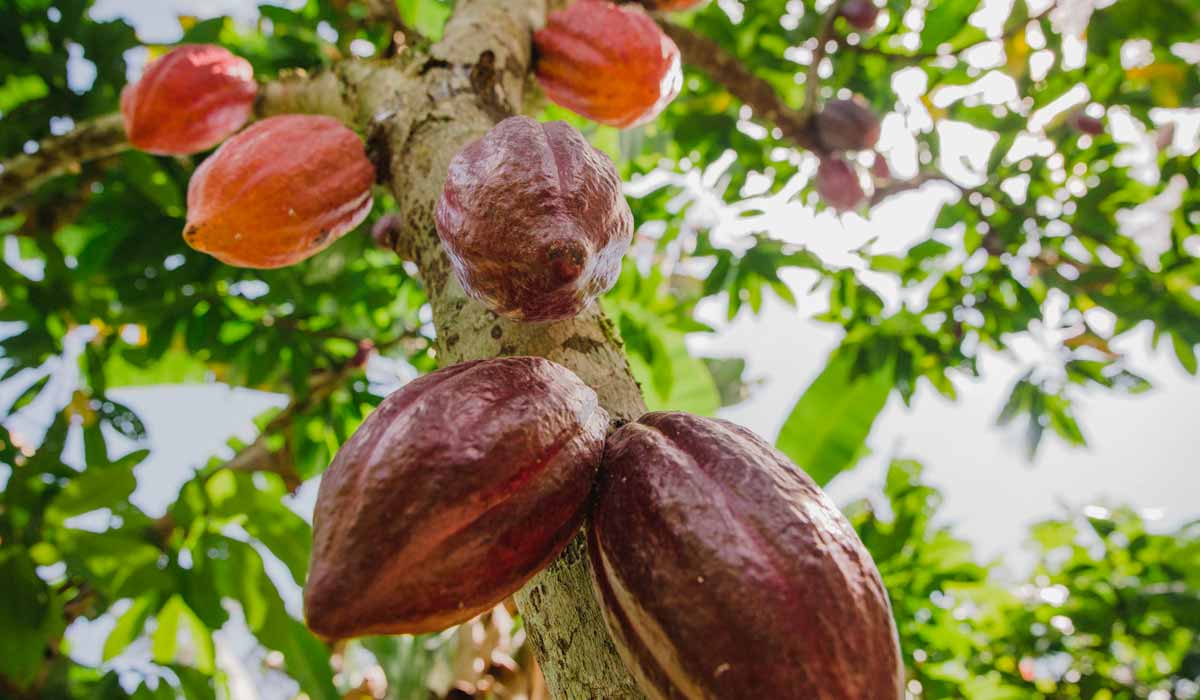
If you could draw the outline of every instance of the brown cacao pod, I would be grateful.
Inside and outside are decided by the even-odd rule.
[[[816,177],[816,188],[821,199],[828,205],[840,212],[852,210],[858,207],[865,198],[865,194],[852,166],[839,156],[830,156],[821,160]]]
[[[554,558],[579,529],[601,454],[608,420],[593,391],[566,368],[538,357],[514,357],[463,363],[420,377],[387,397],[339,451],[321,482],[315,509],[312,562],[305,592],[305,615],[310,629],[327,638],[437,631],[462,622],[502,601]]]
[[[633,238],[633,219],[614,166],[607,156],[591,146],[575,128],[563,122],[540,123],[524,116],[506,118],[483,137],[465,147],[452,160],[434,219],[455,274],[467,292],[499,314],[532,323],[572,318],[616,283],[624,254]]]
[[[871,167],[871,171],[874,178],[878,180],[889,180],[891,177],[891,172],[889,164],[882,154],[877,152]]]
[[[871,149],[878,142],[881,126],[879,119],[861,97],[856,96],[850,99],[831,100],[817,116],[816,123],[822,144],[831,150],[838,151]]]
[[[120,105],[127,137],[135,148],[155,154],[184,155],[209,149],[240,129],[252,114],[257,88],[250,63],[217,45],[185,45],[174,49],[149,65],[140,80],[122,90]]]
[[[547,96],[555,103],[602,124],[625,128],[648,122],[658,115],[682,88],[681,58],[677,46],[640,7],[629,5],[619,6],[605,0],[578,0],[566,9],[552,13],[545,28],[535,33],[534,44],[537,56],[536,76]]]
[[[197,168],[189,183],[187,221],[183,237],[189,245],[230,265],[252,268],[273,268],[291,265],[312,256],[355,227],[371,212],[374,170],[357,135],[332,117],[305,115],[284,115],[261,120],[229,140]]]
[[[707,3],[709,0],[635,0],[651,11],[668,12],[682,11],[697,8]]]
[[[888,596],[873,562],[852,527],[815,483],[780,453],[747,430],[728,422],[675,413],[650,413],[616,431],[607,442],[588,534],[594,585],[617,648],[644,693],[654,699],[898,700],[903,697],[903,667]]]
[[[851,25],[860,30],[866,31],[874,28],[880,9],[871,0],[847,0],[841,9],[840,13]]]

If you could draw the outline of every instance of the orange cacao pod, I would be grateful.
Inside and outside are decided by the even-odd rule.
[[[184,155],[209,149],[240,129],[252,114],[257,88],[250,63],[218,45],[183,45],[149,64],[140,80],[122,90],[120,105],[127,137],[135,148],[155,154]]]
[[[862,97],[856,96],[851,99],[843,99],[830,101],[815,118],[821,141],[829,150],[863,150],[873,148],[878,141],[881,127],[879,120]]]
[[[467,293],[501,315],[534,323],[572,318],[598,296],[612,287],[620,273],[621,260],[632,239],[634,218],[622,194],[620,179],[609,157],[592,147],[575,128],[563,122],[540,123],[525,116],[506,118],[483,137],[465,147],[453,158],[435,214],[436,226],[455,273]]]
[[[534,34],[534,45],[538,56],[536,74],[539,82],[551,101],[595,121],[620,128],[632,127],[653,120],[678,93],[682,86],[681,60],[677,46],[640,7],[629,5],[618,6],[604,0],[579,0],[566,9],[552,13],[545,28]]]
[[[581,526],[609,421],[594,392],[566,368],[538,357],[514,357],[463,363],[420,377],[387,397],[339,451],[321,482],[314,515],[314,546],[305,595],[305,616],[312,631],[329,638],[436,631],[465,621],[508,597],[559,553]]]
[[[317,253],[357,226],[371,210],[374,170],[357,135],[332,117],[305,115],[284,115],[261,120],[228,141],[196,169],[189,184],[187,222],[183,237],[189,245],[230,265],[252,268],[274,268],[294,264]]]
[[[606,446],[589,531],[594,586],[617,648],[641,688],[651,699],[712,699],[897,700],[903,697],[903,666],[888,597],[876,567],[852,527],[815,483],[780,453],[747,430],[728,422],[675,413],[650,413],[612,433]]]
[[[821,199],[828,205],[840,212],[852,210],[858,207],[865,198],[865,193],[852,166],[839,156],[830,156],[821,160],[816,177],[816,188]]]

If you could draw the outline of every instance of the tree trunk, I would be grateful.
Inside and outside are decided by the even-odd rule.
[[[431,303],[437,332],[436,356],[442,367],[467,360],[510,355],[539,355],[572,369],[599,394],[600,403],[615,417],[633,420],[645,410],[640,390],[633,378],[612,322],[595,305],[574,320],[532,326],[503,319],[468,298],[452,274],[434,227],[433,214],[451,158],[467,143],[485,134],[498,120],[521,111],[531,60],[531,31],[545,22],[545,0],[460,0],[443,39],[419,67],[418,89],[408,89],[398,101],[400,116],[376,121],[387,133],[390,184],[406,226],[397,250],[416,261]],[[561,700],[642,698],[616,654],[593,595],[583,536],[579,536],[556,562],[527,585],[516,597],[552,696]]]

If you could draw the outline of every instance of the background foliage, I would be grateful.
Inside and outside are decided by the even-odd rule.
[[[288,491],[317,474],[385,390],[365,380],[360,347],[421,373],[432,368],[431,325],[422,289],[395,257],[360,231],[300,266],[268,272],[232,269],[187,248],[181,238],[187,180],[197,160],[127,152],[52,181],[0,216],[0,366],[6,386],[21,388],[0,429],[0,694],[16,697],[209,697],[230,691],[213,633],[239,629],[260,644],[260,686],[319,699],[382,691],[397,698],[537,695],[536,675],[514,611],[501,608],[461,631],[427,638],[376,639],[331,649],[304,631],[266,568],[277,560],[294,586],[303,584],[311,532],[283,500]],[[686,90],[654,125],[618,134],[547,105],[542,118],[568,118],[614,157],[635,188],[639,239],[616,289],[605,299],[651,405],[711,414],[753,392],[740,359],[689,356],[684,335],[710,331],[695,315],[702,299],[722,299],[730,316],[759,313],[766,295],[796,301],[780,270],[807,269],[828,304],[820,319],[845,329],[843,342],[785,422],[777,444],[823,483],[855,465],[877,414],[893,390],[907,401],[923,386],[953,398],[955,380],[975,375],[979,348],[1005,349],[1032,333],[1051,338],[1050,360],[1031,367],[1000,411],[1001,421],[1026,425],[1030,451],[1047,435],[1083,444],[1071,401],[1083,389],[1136,393],[1150,386],[1108,343],[1142,323],[1195,375],[1200,334],[1200,264],[1194,256],[1200,212],[1200,155],[1176,144],[1131,157],[1143,144],[1075,132],[1069,116],[1078,106],[1140,135],[1162,135],[1174,109],[1197,107],[1196,47],[1200,7],[1190,0],[1116,0],[1088,15],[1088,2],[1052,11],[1016,0],[1000,31],[989,35],[968,20],[985,8],[978,0],[889,1],[877,32],[856,34],[840,22],[818,96],[862,93],[908,140],[910,153],[888,153],[897,180],[873,182],[880,198],[912,179],[955,177],[932,232],[901,255],[857,251],[855,265],[832,266],[811,251],[782,242],[762,214],[784,199],[816,202],[809,179],[816,165],[704,73],[688,70]],[[1028,577],[976,560],[968,544],[935,523],[939,494],[921,481],[919,464],[893,463],[882,497],[846,507],[885,575],[900,626],[914,696],[985,698],[1191,698],[1200,679],[1200,525],[1153,535],[1129,509],[1095,507],[1041,524],[1028,534],[1035,564]],[[112,111],[142,44],[126,21],[95,21],[88,0],[0,0],[0,155],[11,156],[80,121]],[[130,501],[147,454],[142,420],[109,394],[119,387],[212,381],[288,394],[287,406],[259,417],[260,437],[249,446],[231,439],[232,460],[197,454],[195,473],[164,512],[147,514]],[[315,70],[388,42],[388,29],[358,1],[310,2],[296,9],[265,6],[257,26],[183,18],[183,42],[216,42],[248,58],[264,81],[287,67]],[[672,20],[714,40],[800,110],[825,2],[719,2]],[[116,619],[98,668],[72,660],[71,625],[106,615]],[[732,205],[748,223],[736,241],[717,236],[692,210],[712,199]],[[399,0],[405,21],[435,39],[451,8],[438,0]],[[967,125],[994,143],[984,162],[966,162],[946,146],[947,127]],[[1150,236],[1120,222],[1150,201],[1166,212]],[[42,434],[17,433],[12,426],[27,416],[48,417]],[[1011,79],[1012,93],[998,100],[980,87],[997,77]],[[89,79],[67,66],[81,57],[95,70]],[[373,219],[391,205],[381,192]]]

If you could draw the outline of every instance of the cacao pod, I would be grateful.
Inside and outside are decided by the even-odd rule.
[[[852,166],[840,157],[830,156],[821,160],[816,177],[816,188],[821,199],[828,205],[840,212],[852,210],[858,207],[865,198],[865,194]]]
[[[640,7],[629,5],[618,6],[604,0],[579,0],[565,9],[552,13],[545,28],[535,33],[534,44],[537,56],[536,76],[547,96],[557,104],[600,123],[620,128],[636,126],[655,118],[679,92],[682,86],[681,58],[677,46]]]
[[[135,148],[151,153],[169,155],[185,155],[209,149],[240,129],[251,116],[257,91],[251,64],[221,47],[213,45],[185,45],[174,49],[149,65],[139,81],[125,87],[121,95],[120,105],[127,137]]]
[[[851,25],[860,30],[865,31],[873,29],[879,13],[879,9],[872,0],[847,0],[841,9],[840,13]]]
[[[651,11],[668,12],[682,11],[697,8],[704,4],[709,0],[636,0],[642,5]]]
[[[1077,113],[1071,117],[1070,121],[1073,127],[1078,131],[1085,134],[1096,136],[1104,133],[1105,130],[1103,122],[1099,119],[1087,115],[1083,113]]]
[[[888,180],[892,177],[890,167],[882,154],[876,152],[875,158],[872,164],[871,170],[874,177],[879,180]]]
[[[876,567],[850,524],[809,477],[752,432],[728,422],[677,413],[650,413],[612,433],[606,447],[588,534],[594,586],[617,648],[641,688],[651,699],[712,699],[896,700],[903,697],[903,666],[888,597]]]
[[[453,158],[435,214],[436,226],[455,273],[468,294],[501,315],[530,322],[559,320],[574,317],[590,302],[613,286],[620,272],[621,260],[632,239],[634,218],[621,192],[621,181],[609,157],[592,147],[575,128],[563,122],[540,123],[524,116],[506,118],[484,136],[468,145]]]
[[[851,99],[843,99],[830,101],[817,116],[816,123],[822,144],[831,150],[837,151],[870,149],[878,142],[881,126],[878,118],[862,98],[856,96]]]
[[[305,115],[284,115],[261,120],[229,140],[197,168],[189,183],[187,221],[183,237],[189,245],[235,267],[272,268],[290,265],[314,255],[357,226],[371,210],[374,170],[357,135],[332,117]]]
[[[464,621],[504,600],[558,554],[581,526],[609,421],[594,392],[566,368],[538,357],[513,357],[460,364],[423,376],[388,396],[341,448],[321,481],[315,509],[312,561],[305,591],[305,614],[310,629],[327,638],[437,631]]]
[[[388,250],[394,250],[398,238],[401,234],[404,225],[403,218],[398,213],[390,213],[379,218],[373,225],[371,231],[372,238],[378,247]]]

